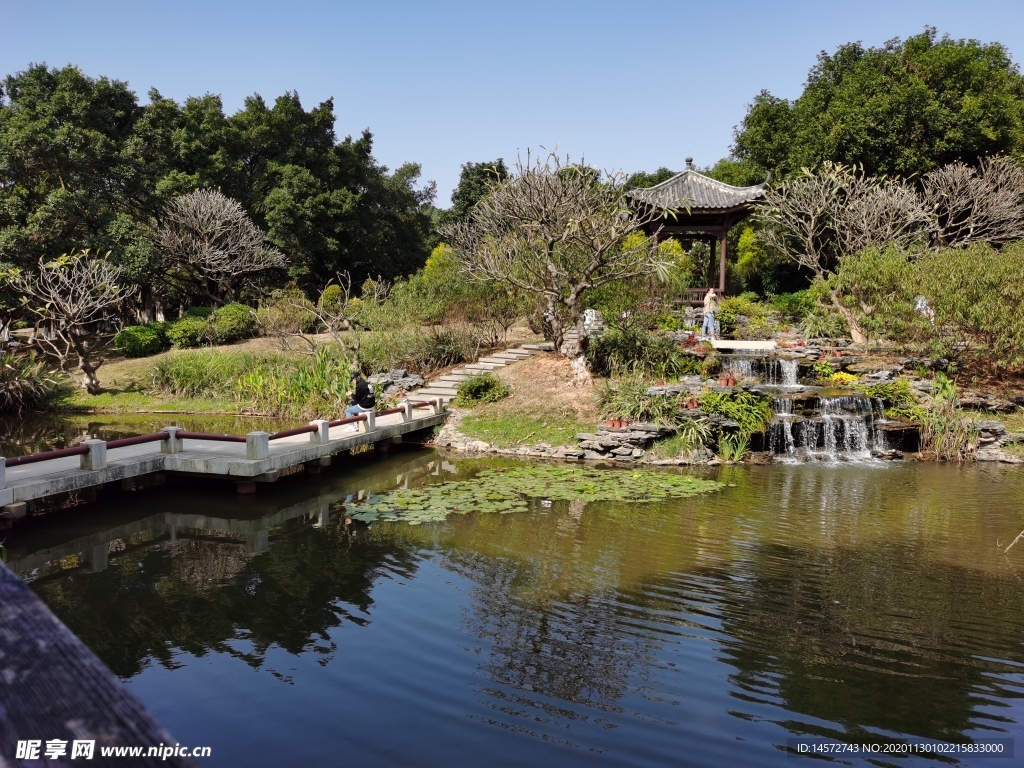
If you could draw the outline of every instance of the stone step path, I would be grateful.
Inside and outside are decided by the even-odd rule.
[[[439,398],[445,402],[455,399],[460,384],[474,376],[498,370],[539,352],[553,350],[553,345],[549,342],[538,344],[525,344],[520,347],[499,352],[481,358],[476,362],[455,370],[428,383],[425,387],[409,393],[409,398]]]

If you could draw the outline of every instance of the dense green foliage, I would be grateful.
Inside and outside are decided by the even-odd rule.
[[[593,373],[600,376],[609,376],[632,372],[642,373],[661,378],[674,379],[684,376],[698,374],[702,371],[703,359],[683,351],[669,337],[652,333],[640,328],[613,328],[591,342],[586,354],[588,366]]]
[[[144,325],[129,326],[122,329],[114,338],[114,348],[126,357],[135,358],[154,355],[164,350],[168,344],[167,331],[168,323],[152,323]]]
[[[1,353],[0,358],[0,412],[19,412],[38,408],[46,404],[60,389],[59,382],[48,373],[44,364],[33,356],[18,356],[11,353]]]
[[[512,390],[500,381],[494,374],[485,373],[471,377],[459,384],[457,396],[453,402],[457,406],[469,406],[479,403],[491,403],[496,402],[510,395]]]
[[[216,344],[226,344],[253,337],[256,326],[256,315],[250,307],[240,304],[229,304],[215,310],[209,318],[210,335]]]
[[[738,432],[741,437],[747,438],[752,434],[766,430],[771,422],[772,414],[769,397],[743,391],[721,392],[705,392],[699,399],[701,411],[710,415],[717,414],[732,420],[738,424]]]
[[[193,316],[185,316],[172,324],[167,330],[167,337],[174,349],[190,349],[208,345],[211,341],[209,319]]]
[[[933,28],[905,40],[893,39],[878,49],[853,42],[841,46],[831,55],[822,53],[809,75],[802,95],[792,102],[763,91],[756,97],[736,134],[734,152],[740,158],[780,178],[801,169],[830,161],[859,166],[869,175],[913,176],[958,159],[971,161],[982,155],[1024,152],[1024,79],[1002,44],[940,37]]]
[[[28,267],[40,258],[87,247],[102,253],[109,250],[131,279],[147,285],[160,258],[149,225],[170,197],[199,188],[215,188],[239,202],[275,245],[289,256],[291,277],[307,290],[321,287],[340,270],[349,270],[358,282],[371,275],[394,277],[411,272],[424,262],[431,223],[426,209],[433,196],[432,184],[418,191],[419,165],[409,164],[390,172],[373,160],[371,133],[336,141],[334,105],[330,99],[307,111],[295,93],[284,94],[271,105],[258,95],[248,98],[238,114],[225,115],[220,98],[209,94],[177,103],[152,90],[144,106],[124,82],[90,77],[71,65],[57,70],[35,65],[4,79],[0,107],[0,260]]]

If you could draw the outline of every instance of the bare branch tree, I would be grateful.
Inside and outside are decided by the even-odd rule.
[[[583,357],[589,341],[578,302],[585,291],[603,284],[667,270],[651,240],[627,238],[663,216],[663,211],[651,206],[636,210],[627,203],[624,174],[610,173],[600,180],[592,169],[562,160],[554,151],[534,161],[528,151],[525,161],[519,157],[512,176],[500,183],[477,204],[466,221],[443,228],[442,233],[456,255],[464,272],[474,279],[496,281],[542,299],[545,324],[558,351],[573,358],[578,377],[587,377]],[[565,331],[570,325],[577,329],[579,342],[566,342]]]
[[[215,304],[236,300],[245,284],[261,271],[286,266],[286,259],[280,251],[267,243],[265,235],[251,220],[240,203],[215,190],[203,189],[176,197],[166,207],[163,221],[158,233],[158,242],[165,258],[164,280],[170,289],[180,295],[202,295]]]
[[[283,349],[314,354],[320,347],[319,333],[310,333],[307,324],[309,319],[343,350],[352,356],[358,365],[361,336],[372,308],[385,301],[391,291],[391,284],[386,280],[366,281],[362,298],[353,297],[351,275],[346,271],[341,273],[322,290],[315,304],[298,293],[280,293],[278,301],[257,311],[257,321],[264,335],[277,339]]]
[[[931,244],[933,248],[965,246],[977,242],[999,245],[1024,238],[1024,168],[1010,157],[999,156],[991,158],[982,158],[976,169],[957,161],[926,175],[923,180],[923,204],[930,217]]]
[[[106,326],[112,309],[135,292],[135,286],[120,285],[122,270],[103,258],[90,257],[88,250],[75,254],[62,256],[51,262],[40,260],[37,273],[18,270],[9,273],[8,278],[15,289],[21,293],[24,307],[49,326],[50,335],[37,335],[37,340],[65,366],[72,358],[77,358],[77,367],[83,374],[82,386],[92,395],[101,391],[96,371],[104,361],[101,357],[93,361],[93,356],[111,334]]]
[[[843,204],[836,206],[834,228],[839,239],[839,254],[844,255],[858,252],[870,247],[881,248],[889,246],[905,248],[921,238],[929,220],[921,199],[912,185],[904,180],[885,179],[854,174],[848,178],[844,194]]]

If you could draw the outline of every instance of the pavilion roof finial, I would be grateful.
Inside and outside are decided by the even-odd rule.
[[[687,170],[695,170],[693,163],[693,157],[686,157],[685,160]]]

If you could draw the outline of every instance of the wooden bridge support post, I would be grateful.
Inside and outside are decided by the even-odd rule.
[[[269,458],[269,433],[264,431],[254,431],[246,434],[246,458],[250,460],[257,460]]]
[[[105,468],[107,464],[107,446],[106,441],[93,439],[83,441],[83,444],[89,448],[88,453],[80,455],[80,469],[85,470],[99,470]]]
[[[175,454],[181,452],[183,445],[183,441],[178,437],[178,433],[183,431],[180,427],[172,426],[161,428],[162,432],[168,433],[169,437],[165,440],[161,441],[161,452],[167,454]]]
[[[328,420],[315,420],[309,422],[311,426],[317,427],[316,431],[310,433],[310,444],[324,445],[330,442],[329,430],[330,428]]]

